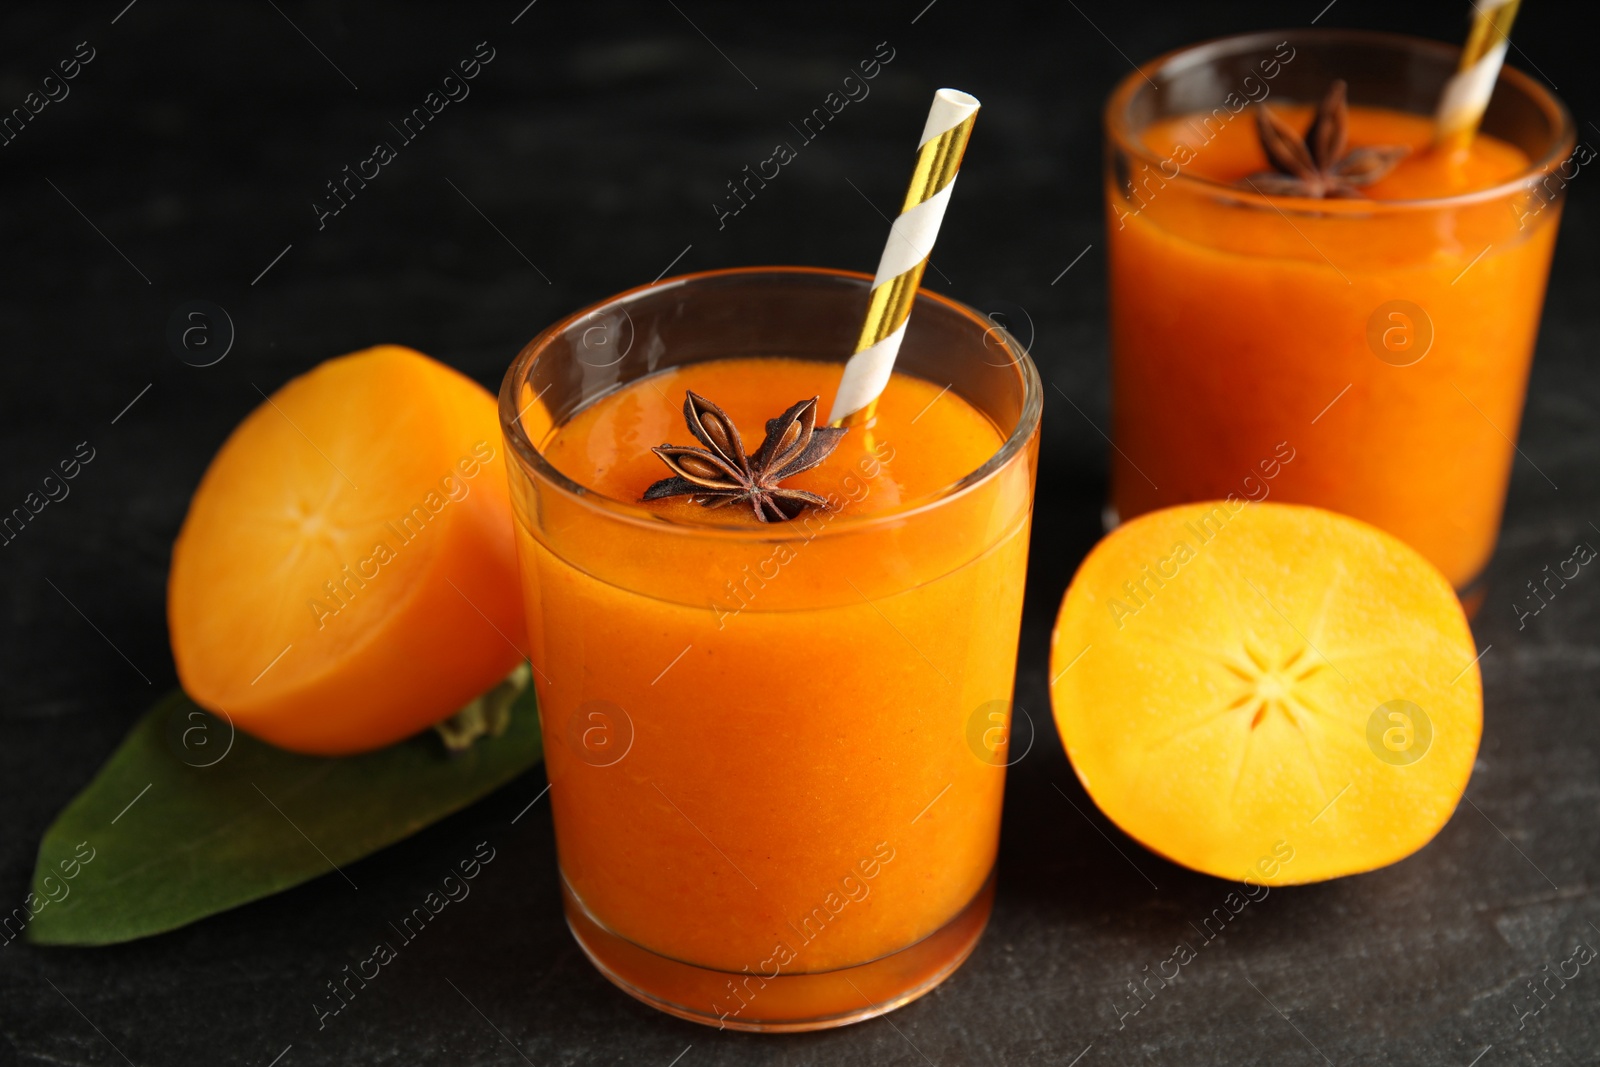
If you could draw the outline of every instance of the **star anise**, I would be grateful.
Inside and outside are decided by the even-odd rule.
[[[1303,138],[1282,118],[1263,103],[1256,108],[1257,127],[1262,148],[1274,170],[1244,178],[1244,184],[1262,194],[1316,198],[1362,198],[1361,188],[1383,178],[1410,150],[1405,145],[1366,146],[1347,152],[1348,107],[1344,80],[1333,81]]]
[[[715,508],[748,501],[760,522],[792,521],[808,507],[827,507],[825,498],[803,490],[780,488],[779,483],[790,476],[819,465],[834,449],[847,429],[816,425],[818,397],[798,402],[766,424],[766,436],[756,453],[747,456],[737,427],[716,404],[688,390],[683,409],[688,429],[706,449],[667,444],[651,449],[675,474],[651,485],[642,496],[646,501],[687,494],[704,507]]]

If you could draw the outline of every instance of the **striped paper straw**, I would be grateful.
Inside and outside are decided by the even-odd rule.
[[[1521,0],[1473,0],[1474,16],[1467,41],[1463,48],[1458,71],[1445,85],[1436,113],[1436,144],[1451,148],[1464,147],[1471,142],[1489,102],[1509,45],[1509,33]]]
[[[947,87],[936,92],[919,145],[915,169],[901,211],[894,222],[873,283],[867,315],[853,355],[848,361],[828,420],[832,424],[869,419],[876,400],[889,380],[917,291],[937,235],[980,104],[976,97]]]

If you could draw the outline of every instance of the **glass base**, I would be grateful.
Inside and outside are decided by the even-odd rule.
[[[995,880],[992,870],[982,889],[953,919],[925,938],[901,950],[860,965],[825,972],[784,974],[769,978],[696,966],[653,953],[607,930],[595,920],[563,881],[563,899],[568,925],[580,946],[599,971],[626,993],[668,1014],[718,1028],[758,1032],[795,1032],[839,1027],[881,1015],[913,1000],[938,986],[968,958],[985,928],[992,909]]]
[[[1486,567],[1485,572],[1481,572],[1461,588],[1456,591],[1469,622],[1475,620],[1486,598],[1487,586]]]

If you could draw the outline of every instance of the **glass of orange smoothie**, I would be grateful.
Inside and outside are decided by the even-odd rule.
[[[687,495],[643,502],[646,489],[671,474],[652,446],[697,444],[684,423],[688,392],[718,404],[754,454],[768,420],[814,395],[826,413],[867,308],[868,276],[802,268],[756,268],[697,274],[638,288],[555,323],[521,351],[500,391],[528,623],[568,925],[595,965],[625,991],[671,1014],[720,1027],[775,1031],[832,1027],[884,1012],[933,988],[971,952],[990,914],[1042,395],[1036,370],[1021,346],[977,312],[927,291],[918,296],[894,375],[869,422],[851,427],[822,463],[783,482],[827,501],[789,521],[759,522],[750,506],[703,507]]]
[[[1496,540],[1566,181],[1577,169],[1572,121],[1562,104],[1522,72],[1504,68],[1478,136],[1463,150],[1433,150],[1431,116],[1460,51],[1444,44],[1380,33],[1298,30],[1223,39],[1164,55],[1125,79],[1106,105],[1107,172],[1113,403],[1112,506],[1121,520],[1164,505],[1205,499],[1282,500],[1330,507],[1385,528],[1420,549],[1463,592],[1480,576]],[[1388,173],[1343,199],[1263,194],[1261,176],[1270,166],[1258,136],[1255,109],[1264,104],[1300,133],[1335,78],[1348,82],[1348,147],[1399,146],[1409,150]]]

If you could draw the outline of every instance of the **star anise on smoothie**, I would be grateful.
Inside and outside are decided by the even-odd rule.
[[[1263,103],[1255,108],[1260,143],[1273,169],[1246,177],[1242,184],[1264,194],[1316,198],[1363,198],[1362,188],[1385,176],[1409,151],[1407,146],[1386,145],[1362,147],[1348,152],[1348,110],[1345,81],[1335,80],[1325,95],[1308,130],[1302,137],[1281,117]]]
[[[707,399],[687,390],[683,410],[688,429],[706,448],[666,444],[652,449],[674,474],[649,486],[642,499],[648,501],[685,494],[709,509],[747,501],[760,522],[792,521],[808,507],[827,507],[827,500],[813,493],[781,487],[779,483],[791,476],[819,465],[834,449],[847,429],[816,425],[818,397],[800,401],[766,424],[766,437],[754,454],[746,454],[740,433],[726,413]]]

